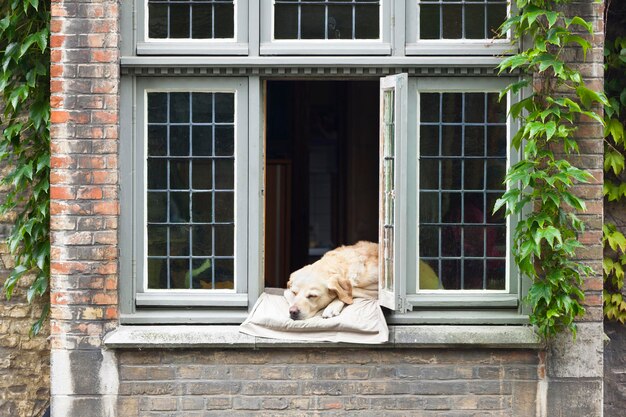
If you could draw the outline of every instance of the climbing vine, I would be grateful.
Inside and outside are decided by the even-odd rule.
[[[531,309],[530,320],[542,337],[549,338],[564,330],[569,330],[576,336],[575,318],[584,314],[582,285],[584,278],[592,272],[590,267],[576,260],[576,251],[583,247],[577,238],[584,230],[584,224],[577,214],[586,210],[584,201],[573,193],[573,185],[590,181],[591,174],[571,164],[571,156],[580,150],[574,135],[577,121],[584,117],[603,123],[601,109],[609,103],[603,93],[594,91],[586,86],[579,71],[569,66],[564,58],[566,51],[580,50],[585,57],[590,48],[593,31],[592,24],[580,17],[567,17],[560,9],[570,0],[516,0],[517,11],[501,27],[501,33],[513,32],[513,40],[523,45],[520,52],[503,60],[499,66],[499,71],[520,71],[522,79],[510,85],[500,94],[526,92],[524,98],[511,106],[510,115],[521,122],[522,127],[513,138],[512,145],[523,154],[521,160],[510,168],[507,174],[508,191],[497,201],[494,211],[506,205],[506,215],[521,217],[514,231],[513,255],[521,273],[530,278],[532,284],[525,299]]]
[[[49,36],[50,0],[10,0],[0,3],[0,81],[1,101],[4,106],[0,123],[4,128],[0,137],[0,161],[4,161],[8,171],[0,181],[7,190],[4,202],[0,206],[0,215],[17,214],[8,241],[9,250],[16,264],[4,283],[4,290],[7,300],[11,298],[18,282],[26,277],[33,277],[26,294],[28,302],[46,293],[49,284],[50,256],[49,227],[49,172],[50,152],[49,119],[50,113],[49,76],[50,55],[48,43]],[[31,334],[39,333],[49,313],[49,304],[46,304],[39,318],[31,328]]]
[[[605,134],[604,191],[606,212],[603,230],[603,239],[605,254],[603,262],[604,278],[604,313],[607,318],[626,323],[626,302],[621,292],[624,285],[624,269],[626,269],[626,238],[610,217],[611,207],[623,207],[626,199],[625,165],[624,158],[626,151],[626,138],[624,128],[626,124],[626,5],[622,2],[614,2],[608,1],[606,5],[605,24],[606,29],[605,50],[605,89],[609,103],[605,108]]]

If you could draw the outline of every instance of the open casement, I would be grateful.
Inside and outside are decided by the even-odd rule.
[[[405,172],[406,168],[408,87],[408,74],[399,74],[380,78],[380,148],[379,167],[380,171],[379,196],[379,299],[380,305],[399,312],[407,311],[405,296],[406,289],[404,265],[406,242],[406,205],[403,200],[406,195],[407,185]]]

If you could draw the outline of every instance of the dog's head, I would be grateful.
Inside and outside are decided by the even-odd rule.
[[[352,304],[353,300],[352,295],[352,286],[348,278],[340,272],[321,268],[314,264],[308,265],[292,273],[290,277],[285,295],[289,302],[289,309],[290,317],[294,320],[302,320],[310,318],[330,304],[336,298],[347,304]]]

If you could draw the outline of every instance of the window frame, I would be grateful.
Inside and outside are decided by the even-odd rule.
[[[267,55],[392,55],[392,21],[393,9],[391,0],[380,0],[380,35],[378,40],[354,40],[350,39],[340,40],[323,40],[308,39],[278,40],[274,39],[274,0],[260,0],[260,55]]]
[[[513,235],[518,219],[511,216],[506,216],[506,288],[502,290],[418,290],[419,274],[419,168],[421,158],[419,153],[420,133],[420,110],[419,101],[421,93],[444,93],[448,92],[477,93],[499,92],[516,78],[510,77],[490,77],[476,78],[455,77],[445,78],[425,77],[409,79],[409,113],[414,115],[415,119],[409,116],[409,120],[416,120],[409,124],[409,145],[407,151],[410,155],[417,155],[416,164],[408,164],[413,172],[409,172],[409,202],[407,224],[408,235],[413,237],[409,242],[407,265],[406,302],[414,308],[425,308],[458,307],[491,309],[502,308],[520,308],[520,295],[524,293],[522,279],[512,259]],[[517,121],[511,119],[507,113],[507,169],[519,160],[521,153],[511,148],[511,140],[519,127]],[[507,93],[507,112],[513,102],[519,100],[520,96]],[[414,292],[410,289],[415,288]]]
[[[135,51],[137,55],[248,55],[248,44],[249,12],[248,1],[234,0],[234,38],[200,39],[172,39],[153,39],[148,37],[148,21],[149,17],[148,6],[148,0],[134,0],[135,8],[134,36],[136,40]]]
[[[420,8],[421,0],[405,0],[406,32],[405,55],[440,55],[445,56],[449,55],[498,56],[514,53],[516,49],[511,37],[512,33],[510,29],[505,39],[420,39],[419,36]],[[507,2],[507,16],[510,16],[512,9],[511,2]]]
[[[141,77],[123,86],[122,94],[131,93],[133,99],[125,100],[121,115],[128,116],[123,109],[132,103],[132,108],[136,110],[132,120],[122,117],[122,127],[131,124],[129,137],[125,137],[121,149],[121,210],[122,234],[125,229],[131,231],[120,238],[120,252],[122,275],[128,278],[132,290],[130,300],[127,293],[122,301],[122,314],[131,315],[145,308],[154,307],[172,308],[177,307],[230,308],[246,309],[250,305],[248,271],[248,214],[249,210],[248,177],[248,106],[248,78],[177,78]],[[234,205],[235,219],[234,254],[234,290],[175,289],[148,289],[146,269],[147,259],[147,212],[146,208],[147,176],[147,93],[152,92],[231,92],[235,94],[235,167]],[[214,311],[219,315],[227,317],[225,311]],[[168,312],[162,312],[160,316],[167,316]]]

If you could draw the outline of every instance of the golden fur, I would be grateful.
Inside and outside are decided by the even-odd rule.
[[[324,308],[322,316],[326,318],[338,315],[346,304],[352,304],[354,297],[369,298],[378,298],[378,243],[360,241],[354,245],[348,246],[342,246],[326,253],[321,259],[292,273],[289,280],[285,294],[290,306],[289,310],[291,318],[295,320],[311,318]]]

